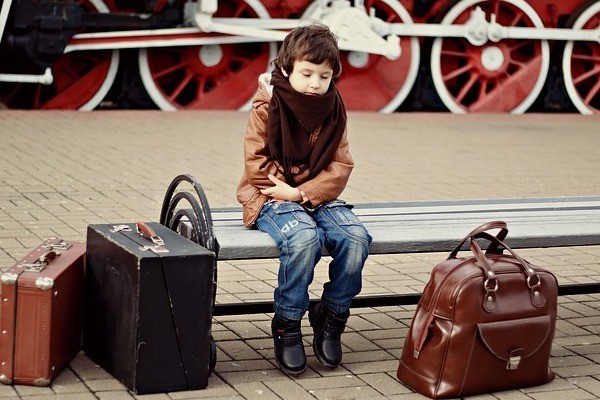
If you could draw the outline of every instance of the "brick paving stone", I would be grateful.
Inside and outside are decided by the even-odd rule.
[[[384,372],[396,370],[398,365],[398,359],[389,355],[390,359],[384,360],[376,360],[361,362],[352,363],[352,364],[346,363],[343,365],[354,374],[372,373],[379,372]]]
[[[600,381],[594,377],[590,377],[586,376],[587,377],[581,377],[573,380],[573,384],[590,393],[594,395],[598,398],[600,398]]]
[[[50,387],[40,387],[24,385],[15,385],[14,387],[17,392],[20,396],[36,396],[49,395],[53,395],[54,393]]]
[[[232,340],[234,341],[229,341],[220,345],[220,348],[229,355],[232,359],[237,361],[242,360],[253,360],[261,358],[259,354],[246,343],[240,340]],[[242,340],[244,337],[242,335]]]
[[[274,366],[270,369],[256,369],[253,364],[249,364],[244,370],[227,372],[220,372],[219,376],[230,385],[234,386],[241,383],[263,382],[265,381],[286,379],[286,376]]]
[[[218,398],[227,399],[234,398],[238,394],[236,390],[226,383],[216,375],[212,374],[209,379],[208,386],[207,388],[201,390],[181,391],[168,393],[168,398],[174,400],[198,399],[201,398]],[[146,400],[144,395],[140,400]]]
[[[349,349],[353,352],[359,352],[379,350],[381,348],[372,341],[368,339],[363,335],[366,332],[357,333],[359,332],[347,332],[342,335],[342,341],[345,347]]]
[[[376,390],[368,386],[355,386],[353,387],[343,387],[328,389],[316,389],[311,392],[317,399],[383,399],[387,398],[376,391]]]
[[[273,370],[276,368],[273,364],[268,361],[261,358],[257,359],[245,360],[238,360],[232,359],[228,361],[217,361],[217,364],[215,368],[215,372],[220,375],[225,373],[232,372],[237,372],[242,371],[251,367],[254,369],[264,371]]]
[[[380,393],[387,396],[398,394],[402,394],[411,393],[412,391],[403,385],[395,376],[391,376],[387,373],[374,373],[372,374],[363,374],[359,375],[360,379],[374,388]]]
[[[579,400],[596,399],[596,396],[584,390],[580,389],[573,389],[571,390],[563,390],[551,392],[529,393],[528,395],[532,398],[538,400],[564,400],[565,398],[571,400]]]
[[[283,380],[281,381],[271,381],[265,382],[266,387],[267,386],[276,394],[282,399],[307,400],[314,400],[314,396],[312,394],[310,390],[306,390],[296,382],[293,380]]]
[[[600,374],[600,364],[592,364],[587,362],[582,364],[572,366],[562,367],[554,367],[553,370],[556,375],[564,378],[568,378]]]
[[[18,396],[18,394],[15,388],[15,387],[8,385],[0,385],[0,398],[7,398],[14,397]]]
[[[55,380],[51,383],[51,387],[54,392],[59,393],[78,393],[87,392],[88,388],[83,383],[71,370],[67,368],[59,374]]]
[[[98,398],[92,393],[74,393],[72,394],[63,394],[57,395],[53,394],[31,395],[21,395],[20,398],[24,400],[97,400]]]
[[[130,392],[124,391],[103,391],[95,393],[99,400],[132,400],[135,398]],[[143,397],[144,400],[168,400],[168,397],[164,394],[160,394],[158,395],[148,395]]]
[[[354,387],[359,386],[364,384],[364,382],[355,376],[348,374],[341,376],[335,376],[301,379],[295,380],[298,384],[307,389],[314,390],[335,388],[344,387]]]
[[[127,390],[125,386],[115,378],[111,377],[106,379],[90,379],[85,381],[85,383],[91,390],[95,392],[104,391],[120,391]]]
[[[397,363],[399,361],[392,356],[386,351],[380,349],[378,350],[374,350],[357,352],[353,352],[344,354],[343,359],[343,363],[348,369],[354,363],[370,363],[375,364],[379,362],[394,360]]]
[[[261,382],[248,382],[250,383],[245,383],[234,385],[234,389],[239,393],[245,398],[249,400],[257,399],[276,400],[280,400],[280,396],[275,393],[267,386]]]

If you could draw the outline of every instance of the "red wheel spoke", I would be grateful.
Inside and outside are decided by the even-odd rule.
[[[573,83],[577,84],[591,77],[600,73],[600,66],[596,66],[596,67],[589,71],[580,75],[573,79]]]
[[[521,10],[519,10],[515,15],[515,16],[512,21],[507,25],[510,26],[518,26],[518,23],[523,20],[525,20],[524,17],[524,12]]]
[[[182,61],[182,62],[166,67],[159,71],[153,71],[153,76],[158,79],[159,78],[177,71],[185,67],[188,63],[187,61]]]
[[[11,102],[16,95],[17,97],[17,95],[21,89],[22,85],[21,83],[15,83],[10,91],[2,100],[7,103]]]
[[[447,56],[457,57],[461,58],[465,58],[465,59],[469,57],[469,53],[467,51],[449,50],[444,50],[444,48],[441,52],[442,55]]]
[[[500,14],[500,3],[499,1],[495,1],[494,6],[494,14],[498,17]]]
[[[472,69],[473,69],[473,67],[471,63],[467,64],[461,68],[459,68],[447,74],[443,75],[443,80],[446,82],[459,76],[467,72]]]
[[[586,96],[585,99],[586,103],[590,104],[593,99],[595,98],[598,93],[600,89],[600,80],[597,80],[595,85],[591,88],[589,92]]]
[[[207,82],[207,79],[205,75],[199,75],[198,78],[198,84],[196,92],[196,99],[201,100],[204,96],[205,95],[204,88]]]
[[[590,61],[600,63],[600,56],[583,54],[573,54],[572,58],[573,60]]]
[[[488,86],[491,80],[483,78],[480,85],[479,96],[478,98],[482,98],[486,96],[488,92]]]
[[[42,103],[41,100],[41,91],[42,85],[37,85],[34,94],[33,103],[33,107],[34,109],[38,109],[40,108]]]
[[[183,90],[192,79],[194,74],[187,72],[186,75],[177,86],[171,93],[169,97],[170,100],[173,101],[180,95]]]
[[[527,45],[530,45],[532,42],[532,40],[518,40],[520,41],[516,41],[513,45],[509,46],[509,50],[511,54],[516,51]]]
[[[239,18],[243,13],[246,8],[245,4],[242,0],[238,5],[235,11],[233,16],[236,18]]]
[[[510,63],[511,65],[515,65],[516,66],[520,69],[520,68],[524,68],[527,67],[528,63],[516,60],[517,59],[511,58]]]
[[[469,81],[465,84],[463,86],[456,98],[459,103],[462,103],[463,100],[466,95],[471,89],[476,82],[479,77],[479,74],[477,74],[473,73],[469,79]]]

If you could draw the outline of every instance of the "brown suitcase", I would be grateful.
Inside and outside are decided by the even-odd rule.
[[[85,243],[69,243],[57,238],[47,240],[1,275],[0,295],[2,300],[0,308],[0,382],[6,384],[22,384],[40,386],[47,386],[81,349]]]

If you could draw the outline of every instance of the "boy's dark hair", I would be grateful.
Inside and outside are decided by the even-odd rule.
[[[296,28],[289,33],[285,38],[280,48],[277,56],[272,62],[274,68],[285,70],[289,74],[292,72],[295,61],[307,61],[316,64],[320,64],[324,62],[329,63],[333,70],[333,78],[337,78],[341,73],[342,69],[340,59],[340,55],[336,37],[325,24],[318,23],[314,23],[309,25]]]

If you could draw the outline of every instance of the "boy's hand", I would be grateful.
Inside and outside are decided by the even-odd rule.
[[[275,186],[261,190],[261,193],[270,197],[276,200],[280,200],[291,201],[295,202],[302,201],[302,196],[299,190],[282,181],[273,175],[269,173],[268,177]]]

